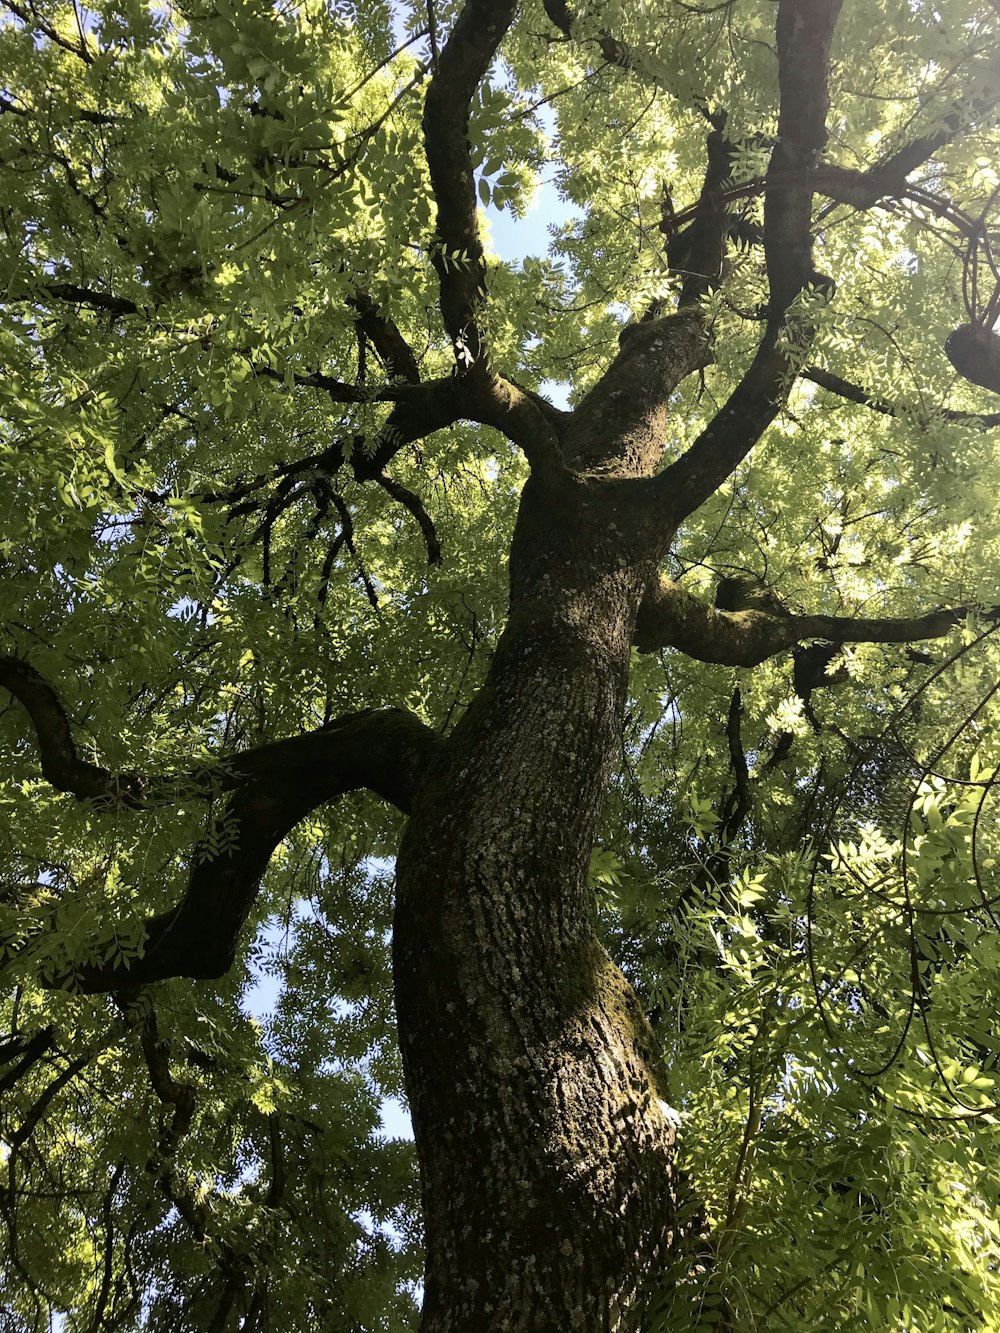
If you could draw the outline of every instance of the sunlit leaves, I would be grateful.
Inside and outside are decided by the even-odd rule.
[[[71,991],[87,962],[141,957],[144,916],[175,904],[194,863],[212,865],[231,845],[217,789],[193,779],[247,746],[317,727],[346,710],[397,703],[448,729],[476,693],[506,614],[506,554],[526,465],[498,435],[459,424],[395,453],[389,471],[427,507],[445,558],[433,570],[415,517],[364,475],[398,387],[349,303],[361,289],[395,323],[427,380],[452,374],[429,252],[433,214],[421,144],[421,89],[433,59],[426,5],[220,1],[204,8],[116,3],[85,11],[42,1],[0,23],[0,251],[2,651],[24,655],[53,683],[86,760],[167,783],[147,810],[97,809],[43,783],[29,727],[16,707],[5,711],[0,952],[6,982],[0,1083],[9,1248],[3,1300],[28,1329],[67,1309],[70,1328],[201,1329],[219,1323],[219,1288],[243,1293],[224,1318],[249,1321],[264,1290],[272,1329],[411,1327],[419,1259],[412,1150],[381,1139],[380,1102],[402,1092],[388,984],[395,815],[362,798],[304,820],[276,853],[235,969],[218,984],[166,983],[145,999],[88,999]],[[738,674],[669,652],[635,661],[622,767],[588,877],[607,941],[635,984],[669,1056],[684,1159],[701,1201],[714,1257],[679,1274],[683,1327],[823,1329],[966,1329],[997,1322],[996,1029],[996,645],[974,610],[998,603],[995,435],[953,415],[997,406],[951,372],[942,346],[962,316],[961,228],[989,202],[997,153],[988,71],[997,36],[994,8],[961,0],[939,13],[920,3],[844,6],[834,63],[828,163],[866,172],[919,136],[948,131],[933,162],[909,173],[916,193],[868,210],[816,194],[816,263],[838,289],[815,283],[796,314],[816,330],[809,356],[895,410],[889,416],[800,380],[767,438],[676,536],[668,569],[710,604],[720,578],[749,574],[797,609],[843,615],[901,615],[947,604],[973,608],[950,639],[921,647],[859,645],[839,652],[805,698],[791,655]],[[759,184],[775,129],[774,6],[610,2],[578,5],[571,41],[528,4],[472,106],[470,137],[480,206],[522,216],[540,180],[552,181],[570,213],[520,264],[489,256],[486,325],[496,365],[530,390],[557,382],[577,403],[617,352],[620,328],[678,290],[671,220],[697,204],[711,116],[725,109],[734,149],[728,203],[736,227],[720,283],[704,301],[715,362],[676,391],[663,447],[676,458],[724,402],[751,359],[767,314]],[[171,1141],[184,1085],[197,1090],[190,1119]],[[449,274],[470,262],[462,248],[435,256]],[[439,42],[459,7],[435,5]],[[609,32],[629,59],[606,59]]]

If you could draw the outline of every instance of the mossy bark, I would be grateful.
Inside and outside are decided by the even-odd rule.
[[[578,479],[556,492],[533,480],[526,487],[512,550],[510,618],[485,686],[441,750],[419,792],[400,854],[394,949],[399,1030],[421,1166],[427,1247],[423,1333],[469,1333],[473,1330],[632,1330],[642,1326],[643,1289],[674,1234],[674,1133],[651,1034],[634,994],[595,936],[585,874],[611,769],[619,750],[631,643],[637,607],[654,568],[606,483]]]

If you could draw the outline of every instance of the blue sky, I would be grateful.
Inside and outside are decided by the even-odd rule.
[[[518,219],[506,211],[500,212],[492,206],[486,209],[493,249],[500,258],[512,263],[520,263],[528,255],[542,257],[547,253],[550,238],[549,229],[552,225],[560,226],[574,216],[575,208],[561,198],[551,178],[552,168],[543,175],[535,192],[532,204],[524,218]],[[568,385],[546,380],[541,387],[543,392],[557,407],[565,409],[568,405]]]

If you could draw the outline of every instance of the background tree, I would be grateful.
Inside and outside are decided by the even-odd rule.
[[[1000,1319],[993,1083],[1000,941],[994,927],[997,478],[995,221],[1000,18],[994,3],[747,3],[298,5],[215,0],[208,9],[2,1],[0,105],[3,337],[4,869],[1,889],[4,1316],[12,1328],[127,1329],[319,1329],[993,1328]],[[574,212],[540,257],[497,259],[483,208],[522,216],[540,179],[551,179]],[[420,1208],[411,1145],[380,1133],[380,1104],[405,1086],[420,1168]]]

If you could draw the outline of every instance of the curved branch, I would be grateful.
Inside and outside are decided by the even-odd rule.
[[[382,313],[367,292],[359,288],[347,303],[356,313],[358,327],[373,345],[384,365],[390,380],[399,380],[415,384],[420,382],[420,375],[416,357],[395,323]]]
[[[420,497],[410,490],[382,472],[375,480],[386,492],[400,503],[409,511],[416,521],[424,538],[430,566],[440,564],[442,556],[440,543],[433,521],[427,512]]]
[[[423,119],[424,146],[437,207],[436,234],[431,257],[439,277],[441,312],[461,373],[486,364],[485,336],[479,322],[486,291],[485,258],[478,225],[476,193],[468,132],[471,101],[516,13],[516,0],[467,0],[440,56],[426,96]]]
[[[73,739],[68,717],[55,691],[31,665],[16,657],[0,657],[0,682],[26,709],[35,731],[43,777],[58,790],[74,795],[80,800],[92,800],[103,806],[113,808],[137,808],[145,804],[149,794],[149,780],[136,773],[119,774],[81,759]]]
[[[161,1155],[170,1156],[189,1129],[196,1107],[195,1089],[192,1085],[175,1080],[170,1067],[170,1049],[159,1033],[155,1010],[150,1006],[140,1022],[140,1045],[150,1078],[151,1085],[159,1101],[172,1109],[170,1124],[164,1130],[158,1146]]]
[[[767,326],[751,365],[725,405],[684,455],[660,474],[656,484],[658,498],[669,506],[672,521],[679,521],[705,501],[743,459],[774,418],[787,397],[796,365],[813,339],[808,320],[790,316],[795,301],[811,285],[831,287],[813,268],[811,216],[815,169],[826,142],[830,49],[841,0],[780,0],[776,29],[780,99],[777,137],[765,176],[764,246],[770,296]]]
[[[209,979],[222,976],[234,963],[241,931],[252,908],[259,883],[278,844],[311,811],[347,792],[367,788],[406,813],[437,743],[433,731],[404,710],[390,709],[349,714],[317,732],[269,744],[233,758],[218,784],[231,793],[221,830],[228,847],[214,859],[204,857],[193,866],[186,895],[175,908],[147,920],[144,956],[129,963],[86,965],[73,973],[73,988],[90,993],[133,988],[170,977]],[[53,978],[48,983],[59,985],[65,979]]]
[[[452,376],[416,383],[402,381],[374,397],[375,402],[391,396],[396,402],[369,451],[367,437],[359,433],[337,440],[319,451],[219,490],[201,493],[198,498],[208,503],[231,505],[234,517],[267,507],[267,501],[258,495],[263,489],[309,473],[332,477],[349,461],[356,480],[379,482],[385,469],[405,446],[464,420],[494,427],[522,450],[534,470],[558,471],[562,466],[559,442],[572,413],[561,411],[541,397],[499,376],[484,381]],[[299,382],[326,389],[317,377],[302,377]]]
[[[943,609],[912,618],[862,618],[819,615],[776,615],[754,609],[729,612],[714,609],[671,580],[663,579],[647,592],[640,607],[633,640],[641,653],[672,646],[699,661],[730,666],[753,667],[809,638],[834,642],[903,643],[944,637],[973,610],[988,619],[1000,619],[1000,606],[985,611],[969,607]]]
[[[84,966],[68,977],[46,977],[46,984],[98,992],[134,987],[171,976],[220,977],[233,963],[240,934],[273,851],[296,824],[314,809],[347,792],[367,788],[407,814],[425,768],[436,747],[435,734],[404,709],[352,713],[316,732],[268,744],[236,756],[213,771],[202,770],[186,780],[185,792],[230,793],[221,828],[225,849],[212,860],[205,853],[193,865],[186,894],[176,907],[147,920],[144,954],[136,961]],[[79,759],[64,709],[54,691],[29,664],[11,657],[0,659],[0,681],[24,706],[35,728],[44,776],[58,789],[112,808],[141,808],[160,785],[134,774],[119,775]]]
[[[424,383],[400,386],[402,392],[379,434],[371,455],[357,448],[351,458],[352,470],[359,481],[376,480],[392,460],[406,445],[465,419],[474,418],[470,396],[461,380],[451,377]]]
[[[400,385],[395,405],[380,433],[373,452],[369,456],[357,449],[350,460],[357,481],[376,480],[404,446],[465,419],[498,429],[523,452],[534,470],[553,474],[564,469],[558,441],[562,423],[571,414],[561,413],[537,395],[530,394],[501,376],[453,377],[411,385]]]

